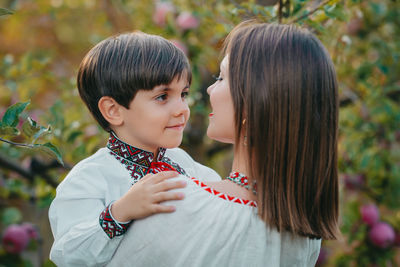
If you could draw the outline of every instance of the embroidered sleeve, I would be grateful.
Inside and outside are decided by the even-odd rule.
[[[119,222],[113,218],[112,214],[111,213],[111,209],[112,203],[110,203],[103,211],[100,215],[99,217],[99,221],[100,225],[109,238],[112,239],[113,237],[122,235],[126,232],[132,221],[128,222]]]

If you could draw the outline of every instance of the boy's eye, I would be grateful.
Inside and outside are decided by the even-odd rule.
[[[156,100],[162,102],[160,101],[165,101],[166,100],[168,95],[167,94],[164,94],[160,95],[155,98]]]
[[[220,76],[213,75],[213,78],[217,81],[221,81],[224,79],[219,75]]]
[[[189,94],[189,92],[187,91],[185,91],[181,93],[181,97],[183,98],[187,98]]]

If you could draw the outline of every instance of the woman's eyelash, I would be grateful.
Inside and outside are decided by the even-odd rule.
[[[212,75],[212,76],[215,80],[219,81],[223,80],[223,78],[219,76],[215,75]]]

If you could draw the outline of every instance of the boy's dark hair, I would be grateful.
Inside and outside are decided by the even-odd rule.
[[[127,108],[139,90],[150,90],[159,85],[171,83],[176,78],[180,79],[182,75],[191,83],[191,72],[188,60],[184,53],[171,42],[159,36],[147,34],[140,32],[122,34],[105,39],[99,43],[87,53],[80,65],[77,80],[77,84],[80,96],[87,106],[94,117],[98,122],[106,131],[110,131],[109,124],[102,115],[98,107],[98,102],[102,96],[108,96],[112,98],[121,105]]]

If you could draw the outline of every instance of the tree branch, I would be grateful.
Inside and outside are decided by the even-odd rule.
[[[283,4],[283,0],[279,0],[278,11],[278,20],[280,24],[282,22],[282,18],[283,14],[282,15]]]
[[[34,148],[34,146],[29,144],[20,143],[16,143],[2,138],[0,138],[0,141],[11,144],[12,145],[19,146],[23,147]]]
[[[308,13],[301,16],[291,21],[290,20],[290,24],[295,23],[306,18],[310,16],[318,10],[323,6],[327,4],[333,0],[325,0],[309,12]]]
[[[230,0],[231,4],[233,4],[236,8],[240,10],[244,10],[246,14],[250,17],[252,17],[255,15],[251,13],[246,9],[242,7],[234,0]]]
[[[44,172],[38,173],[31,170],[27,169],[24,168],[0,154],[0,167],[2,167],[15,172],[22,176],[24,178],[31,182],[33,181],[35,176],[38,175],[42,178],[50,185],[54,188],[58,187],[58,183],[51,178],[48,174]]]
[[[9,159],[0,154],[0,166],[13,171],[17,173],[25,178],[30,181],[32,181],[34,180],[34,176],[32,172],[21,167],[21,166],[14,162],[9,160]]]

